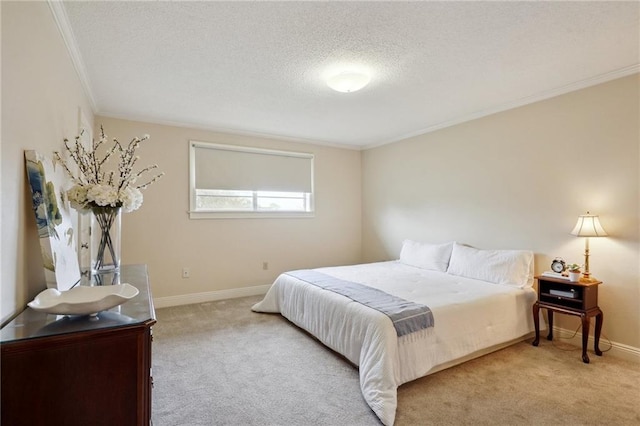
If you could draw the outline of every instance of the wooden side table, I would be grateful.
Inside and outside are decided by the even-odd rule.
[[[580,317],[582,324],[582,359],[584,363],[589,363],[589,358],[587,354],[587,348],[591,317],[596,316],[594,339],[594,350],[597,356],[601,356],[602,352],[599,348],[599,342],[603,321],[603,313],[598,306],[598,286],[603,283],[599,281],[589,282],[572,282],[568,280],[542,276],[537,276],[538,284],[538,299],[533,306],[533,313],[535,329],[535,338],[531,345],[538,346],[539,342],[539,308],[547,309],[549,330],[547,340],[553,340],[553,313],[556,312]]]

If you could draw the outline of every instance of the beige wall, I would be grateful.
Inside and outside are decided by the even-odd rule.
[[[365,261],[397,258],[403,239],[408,238],[430,242],[454,240],[481,248],[529,249],[536,253],[536,273],[548,270],[551,260],[558,255],[571,262],[583,263],[584,240],[569,235],[579,215],[588,211],[598,215],[610,238],[591,238],[591,272],[604,282],[599,291],[600,305],[604,312],[604,334],[613,342],[640,348],[639,162],[640,158],[639,75],[617,80],[396,143],[364,151],[362,159],[363,175],[363,256]],[[578,323],[564,317],[559,324],[574,330]]]
[[[31,205],[31,196],[28,188],[24,163],[24,150],[34,149],[46,154],[63,148],[62,140],[77,134],[79,126],[79,112],[81,108],[91,125],[93,121],[93,115],[47,2],[2,2],[2,94],[1,189],[1,262],[0,283],[1,301],[0,316],[3,321],[22,309],[37,293],[45,288],[42,258],[39,249],[39,242]]]
[[[142,209],[123,216],[123,263],[148,263],[155,297],[159,299],[270,284],[278,273],[290,269],[360,262],[361,255],[361,188],[360,151],[251,137],[225,135],[214,132],[120,120],[101,117],[95,121],[97,127],[103,123],[108,136],[127,141],[132,137],[149,133],[153,137],[139,149],[142,164],[158,163],[167,175],[146,191]],[[24,150],[33,149],[49,154],[63,148],[62,139],[74,137],[78,133],[80,109],[92,125],[94,117],[48,5],[44,2],[2,2],[2,176],[1,235],[2,242],[1,295],[1,318],[3,322],[14,314],[22,310],[28,301],[45,288],[42,263],[24,164]],[[313,218],[273,219],[188,220],[188,143],[190,139],[315,153],[316,214]],[[190,267],[191,279],[181,279],[182,267]],[[270,263],[267,271],[262,269],[263,262]]]
[[[144,123],[96,116],[96,126],[103,124],[107,135],[123,141],[148,133],[152,136],[138,150],[141,165],[156,163],[166,175],[144,192],[144,203],[139,210],[123,215],[123,263],[143,263],[148,264],[154,298],[161,299],[199,293],[205,293],[271,284],[279,273],[292,269],[356,263],[361,260],[361,176],[360,151],[252,137],[226,135],[209,131]],[[212,142],[314,153],[316,217],[289,219],[189,219],[189,167],[189,140]],[[181,277],[182,267],[190,267],[191,277],[185,280]],[[269,262],[269,270],[262,270],[263,262]]]
[[[433,242],[455,240],[484,248],[527,248],[536,252],[537,272],[545,270],[553,257],[561,256],[570,261],[582,262],[583,241],[568,234],[578,215],[588,210],[599,215],[611,237],[592,240],[592,272],[606,283],[600,288],[600,304],[605,313],[604,335],[617,343],[640,348],[639,162],[639,83],[636,75],[364,152],[227,134],[99,117],[95,124],[104,123],[109,136],[125,140],[148,133],[153,137],[139,150],[144,164],[157,162],[167,176],[146,191],[142,208],[123,217],[123,262],[149,264],[155,298],[168,298],[269,284],[279,272],[290,269],[396,258],[404,237]],[[50,153],[62,148],[62,138],[76,135],[80,109],[92,123],[93,115],[46,2],[2,2],[2,90],[0,319],[8,319],[44,288],[42,265],[22,154],[28,148]],[[308,219],[250,219],[188,220],[188,143],[189,139],[310,152],[316,155],[316,217]],[[191,268],[191,279],[181,279],[181,268]],[[268,271],[261,270],[264,261],[271,265]],[[576,324],[562,320],[567,329]]]

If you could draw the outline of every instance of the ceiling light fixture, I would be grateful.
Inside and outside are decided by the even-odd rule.
[[[327,85],[332,89],[339,92],[348,93],[357,91],[365,87],[369,83],[371,79],[369,75],[360,72],[348,71],[344,71],[327,79]]]

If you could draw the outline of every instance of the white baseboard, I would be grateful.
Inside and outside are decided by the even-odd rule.
[[[601,335],[599,346],[600,350],[608,352],[605,353],[618,358],[640,363],[640,348],[638,348],[608,340],[605,336]],[[582,332],[580,329],[576,334],[575,330],[570,330],[554,327],[554,335],[563,338],[563,341],[578,347],[582,347]],[[588,350],[593,350],[594,338],[590,333],[588,343]],[[545,336],[541,332],[541,339]]]
[[[183,305],[192,304],[243,297],[259,295],[264,295],[272,285],[264,285],[240,288],[188,294],[183,295],[154,298],[154,305],[156,308],[160,308]]]
[[[272,285],[264,285],[198,293],[194,293],[176,296],[154,298],[154,304],[156,308],[160,308],[192,304],[259,295],[264,295]],[[605,336],[601,336],[599,348],[614,357],[640,363],[640,348],[638,348],[623,344],[609,341]],[[581,348],[582,342],[582,334],[580,329],[576,334],[575,330],[569,330],[557,327],[553,327],[555,336],[563,338],[565,342]],[[588,349],[592,350],[594,342],[594,336],[589,334]],[[541,331],[541,338],[544,338],[545,333]]]

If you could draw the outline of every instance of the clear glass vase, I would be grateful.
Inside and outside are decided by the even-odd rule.
[[[91,226],[91,274],[118,273],[120,269],[121,255],[121,219],[122,211],[120,207],[96,207],[92,209]]]

